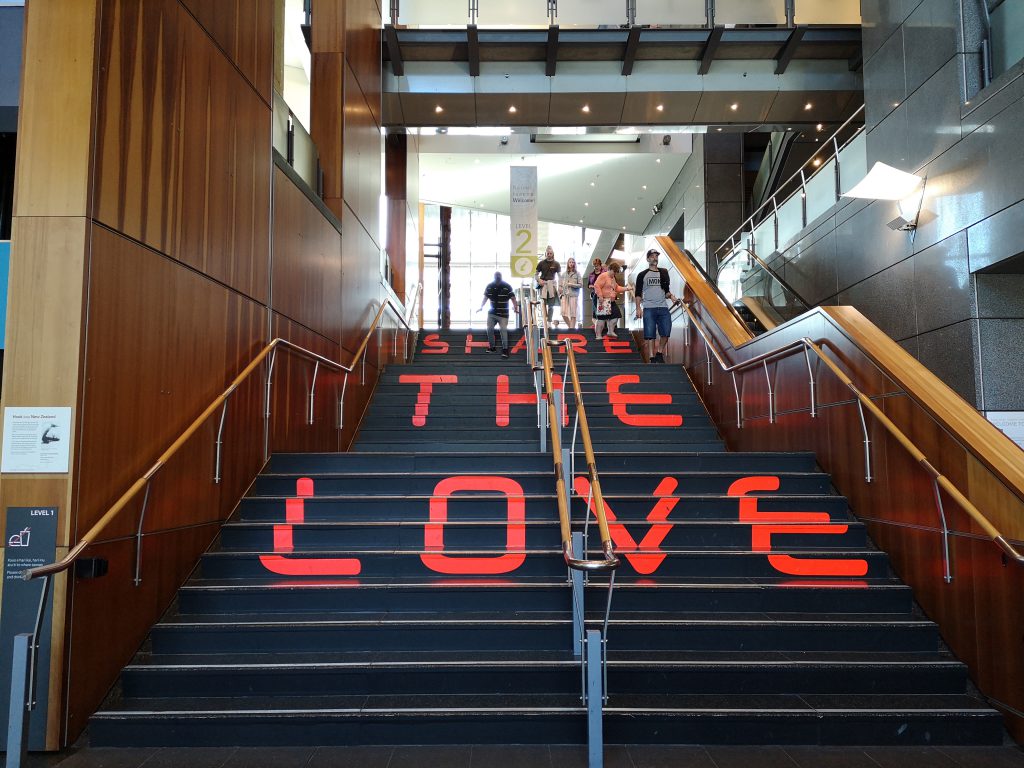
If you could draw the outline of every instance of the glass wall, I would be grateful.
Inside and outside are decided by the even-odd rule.
[[[991,43],[991,56],[992,78],[996,77],[1024,58],[1024,0],[986,0],[990,9]]]
[[[508,216],[464,208],[451,208],[451,328],[484,327],[486,322],[486,307],[479,312],[485,288],[494,278],[494,273],[499,270],[507,282],[518,288],[518,282],[510,278],[509,252],[510,242],[510,220]],[[424,207],[424,325],[435,329],[439,324],[440,271],[439,267],[440,239],[440,206],[428,203]],[[540,221],[538,228],[538,239],[541,244],[540,257],[547,245],[551,245],[564,271],[568,257],[575,258],[582,273],[600,231]]]

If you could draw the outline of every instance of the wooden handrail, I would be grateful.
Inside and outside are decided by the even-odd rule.
[[[716,361],[725,373],[755,367],[766,359],[780,359],[794,354],[803,349],[810,349],[854,395],[857,399],[929,475],[969,516],[1009,558],[1020,565],[1024,565],[1024,554],[1017,550],[976,506],[944,475],[936,468],[910,438],[864,393],[852,381],[823,351],[820,342],[815,342],[806,337],[797,342],[769,351],[757,357],[732,366],[727,366],[721,353],[698,317],[688,303],[685,307],[687,316],[697,329],[704,342],[712,352]]]
[[[399,308],[390,299],[386,299],[377,312],[366,335],[348,366],[334,361],[279,337],[268,343],[246,367],[238,374],[227,388],[210,404],[160,456],[152,466],[127,489],[122,495],[84,535],[65,557],[52,563],[25,570],[22,577],[27,580],[58,573],[67,570],[83,552],[117,516],[121,511],[140,491],[146,487],[153,477],[195,433],[217,409],[223,406],[232,393],[262,364],[265,359],[279,347],[287,348],[328,367],[348,373],[353,372],[366,350],[369,340],[379,324],[385,310],[389,308],[411,334],[412,329]]]
[[[607,515],[599,479],[574,356],[571,346],[571,340],[566,340],[565,345],[570,364],[569,369],[572,378],[580,426],[593,496],[593,506],[599,529],[604,558],[600,560],[588,560],[585,551],[579,559],[573,549],[570,516],[567,501],[569,497],[565,484],[565,470],[562,460],[560,425],[561,414],[555,411],[551,347],[560,345],[556,342],[550,342],[546,313],[542,312],[543,332],[540,339],[543,373],[546,389],[549,394],[547,405],[550,437],[556,477],[556,487],[563,555],[569,567],[576,570],[612,570],[621,564],[615,553],[607,522]],[[529,326],[533,327],[535,322],[532,307],[536,304],[531,301],[531,307],[527,314]]]

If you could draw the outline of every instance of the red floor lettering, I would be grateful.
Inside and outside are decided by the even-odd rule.
[[[423,348],[420,354],[447,354],[449,350],[449,343],[440,340],[439,334],[434,333],[426,336],[423,341]]]
[[[665,477],[660,481],[653,494],[658,500],[647,516],[647,520],[653,523],[638,545],[623,524],[619,523],[606,499],[605,510],[609,528],[609,533],[619,553],[623,554],[637,573],[645,575],[653,574],[664,561],[666,554],[660,551],[660,545],[673,527],[665,521],[680,499],[672,497],[678,485],[678,481],[671,477]],[[577,494],[589,501],[590,511],[596,515],[594,502],[590,495],[591,486],[586,476],[577,476],[574,481],[574,488]],[[647,552],[641,554],[636,550],[653,550],[659,550],[658,554]]]
[[[603,341],[605,352],[613,354],[632,354],[631,342],[625,340],[621,341],[614,340],[607,336],[603,337]]]
[[[770,553],[772,549],[771,538],[772,534],[829,534],[840,535],[847,532],[848,524],[832,523],[827,512],[765,511],[757,509],[758,499],[744,494],[778,490],[781,481],[775,476],[751,476],[733,482],[728,489],[728,495],[739,498],[739,519],[752,524],[752,551]],[[830,559],[796,558],[790,555],[768,554],[769,562],[775,570],[788,575],[832,577],[841,576],[864,576],[868,569],[868,562],[862,559]]]
[[[525,498],[521,485],[510,478],[495,476],[467,475],[446,478],[440,481],[435,488],[429,506],[430,521],[424,526],[424,548],[428,551],[420,556],[423,564],[432,571],[445,574],[470,575],[492,575],[512,572],[520,567],[525,560]],[[448,521],[448,496],[461,491],[478,491],[497,492],[505,495],[507,506],[506,547],[507,553],[491,557],[468,556],[452,556],[444,554],[444,524]]]
[[[412,420],[413,425],[419,427],[425,426],[428,413],[434,384],[453,384],[458,382],[458,375],[420,375],[404,374],[399,377],[399,383],[406,384],[419,384],[419,390]]]
[[[496,382],[496,425],[500,427],[507,427],[510,423],[510,405],[528,405],[534,408],[537,401],[535,392],[511,394],[509,387],[509,377],[505,375],[498,375]],[[553,386],[557,390],[563,390],[562,377],[558,374],[553,374],[552,379]],[[567,404],[563,397],[563,410],[562,417],[564,427],[569,424]],[[542,399],[546,401],[547,396],[542,394]]]
[[[268,570],[276,574],[291,576],[353,576],[361,573],[361,560],[354,558],[293,558],[285,557],[280,554],[259,556],[260,562]],[[312,478],[299,478],[296,483],[296,497],[286,499],[286,523],[274,525],[274,553],[290,553],[294,552],[293,525],[304,523],[304,500],[314,495],[314,484]]]
[[[627,411],[627,406],[631,404],[637,405],[644,404],[659,404],[670,405],[672,401],[672,395],[666,393],[652,394],[633,394],[623,393],[619,390],[624,385],[640,384],[640,377],[636,375],[618,375],[609,378],[606,383],[606,388],[614,415],[623,423],[631,426],[646,427],[680,427],[683,423],[683,415],[675,414],[632,414]]]
[[[575,354],[587,354],[587,338],[581,334],[573,333],[563,333],[557,335],[557,340],[560,346],[556,349],[564,354],[564,341],[568,339],[572,340],[572,347]]]
[[[487,341],[477,342],[473,340],[473,334],[467,334],[465,346],[465,354],[470,354],[473,348],[487,348],[491,345]]]

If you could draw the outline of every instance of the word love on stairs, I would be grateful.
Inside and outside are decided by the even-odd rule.
[[[483,333],[467,331],[426,334],[413,364],[391,367],[382,377],[351,454],[274,456],[145,646],[122,674],[119,690],[90,722],[93,745],[275,745],[489,743],[584,744],[587,736],[578,660],[572,657],[572,604],[560,542],[552,458],[539,453],[536,401],[519,337],[510,360],[486,352]],[[684,373],[674,366],[644,366],[629,341],[594,341],[588,332],[574,341],[612,536],[619,558],[609,630],[604,736],[608,743],[799,744],[999,744],[1003,733],[999,715],[967,692],[966,667],[942,651],[935,625],[915,611],[911,591],[899,582],[809,454],[727,453]],[[607,582],[592,576],[586,590],[587,625],[603,621]],[[571,514],[580,529],[587,515],[588,479],[577,474]]]

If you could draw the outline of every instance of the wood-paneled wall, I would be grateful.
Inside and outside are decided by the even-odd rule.
[[[865,413],[870,443],[871,481],[867,482],[863,431],[852,392],[822,364],[814,363],[819,415],[811,418],[809,375],[802,353],[768,365],[776,400],[775,424],[769,421],[768,380],[762,367],[742,375],[743,425],[738,427],[733,382],[710,357],[711,380],[708,384],[708,351],[696,329],[676,329],[669,351],[671,360],[683,363],[731,450],[812,450],[838,490],[849,498],[852,511],[866,523],[874,542],[890,556],[894,569],[907,583],[954,653],[968,665],[974,682],[1003,711],[1009,732],[1020,742],[1024,736],[1024,609],[1019,598],[1024,588],[1024,568],[1005,561],[995,543],[980,537],[978,526],[944,493],[943,504],[951,535],[950,539],[952,582],[945,582],[941,525],[930,476],[870,413]],[[1008,539],[1024,542],[1024,453],[976,411],[851,307],[821,307],[754,339],[690,270],[686,294],[730,366],[806,337],[818,342],[829,356],[923,452],[929,461],[978,507]],[[664,248],[684,270],[681,256],[667,238],[660,239]]]
[[[66,476],[4,476],[0,485],[0,506],[50,504],[60,507],[62,554],[273,337],[280,336],[339,362],[349,363],[387,291],[381,284],[378,199],[381,191],[379,9],[372,0],[320,0],[316,18],[336,21],[333,80],[314,65],[314,126],[331,123],[330,140],[321,146],[330,217],[273,160],[271,146],[271,111],[277,0],[88,0],[70,5],[34,2],[27,12],[16,201],[4,405],[73,405],[72,472]],[[342,414],[338,414],[342,375],[320,369],[309,423],[312,364],[283,350],[274,365],[269,421],[264,419],[265,365],[231,395],[227,412],[220,483],[213,482],[217,418],[211,418],[153,478],[143,529],[141,585],[133,586],[134,539],[142,499],[135,499],[88,553],[110,561],[107,577],[56,585],[48,748],[74,740],[254,476],[268,451],[336,451],[350,445],[381,367],[396,353],[391,331],[373,335],[363,367],[349,377]]]

